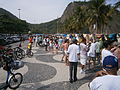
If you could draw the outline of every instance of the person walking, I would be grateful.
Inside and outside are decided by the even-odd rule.
[[[68,65],[67,60],[68,62],[67,50],[68,52],[69,43],[69,39],[65,39],[64,43],[62,45],[63,51],[63,55],[61,61],[63,61],[64,56],[65,58],[65,64]]]
[[[49,42],[49,38],[47,37],[45,37],[43,41],[44,41],[45,49],[45,51],[48,51]]]
[[[61,36],[58,40],[59,48],[60,51],[62,51],[62,47],[61,47],[63,42],[63,38]]]
[[[36,34],[35,42],[36,48],[38,44],[38,36]]]
[[[85,72],[85,66],[87,62],[88,57],[87,56],[88,48],[86,44],[86,39],[84,38],[82,38],[82,40],[80,44],[80,62],[81,66],[80,64],[81,68],[80,72],[81,74]]]
[[[98,65],[101,65],[100,59],[102,58],[100,58],[101,52],[100,46],[100,42],[97,38],[96,43],[96,59],[98,63]]]
[[[68,58],[69,62],[69,67],[70,77],[69,81],[70,79],[70,83],[73,83],[74,80],[74,82],[77,81],[77,66],[79,58],[80,52],[78,44],[77,46],[77,41],[75,38],[72,42],[72,43],[68,48],[68,52],[67,50],[68,56],[69,60]]]
[[[88,53],[87,52],[89,59],[89,70],[90,68],[91,59],[93,61],[93,65],[95,68],[96,56],[96,44],[94,40],[92,38],[91,41],[91,45],[90,45]]]

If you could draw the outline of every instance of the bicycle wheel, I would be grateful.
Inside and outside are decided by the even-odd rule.
[[[10,78],[8,82],[9,88],[12,89],[17,89],[19,87],[23,80],[23,77],[21,73],[17,73],[15,74],[11,77]]]
[[[27,56],[30,58],[33,56],[33,52],[31,51],[30,51]]]
[[[25,51],[22,49],[18,47],[17,48],[17,56],[20,60],[21,59],[25,57]]]
[[[23,59],[25,56],[25,51],[21,49],[21,54]]]
[[[17,59],[20,59],[21,61],[22,57],[22,53],[21,52],[17,52]]]

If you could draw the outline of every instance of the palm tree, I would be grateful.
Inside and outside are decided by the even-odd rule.
[[[77,10],[75,10],[75,12],[73,13],[75,13],[70,19],[66,21],[67,23],[65,25],[67,31],[69,32],[75,30],[78,32],[80,32],[78,31],[85,27],[88,27],[90,32],[93,33],[103,33],[105,32],[105,28],[108,27],[108,24],[112,18],[115,11],[116,11],[116,7],[117,9],[120,5],[120,2],[117,2],[114,6],[108,5],[104,2],[106,2],[106,0],[91,0],[88,2],[84,2],[82,5],[82,2],[80,2],[81,4]]]
[[[87,6],[83,4],[84,5],[79,6],[76,11],[75,11],[71,21],[72,25],[77,32],[81,32],[79,31],[85,27],[87,27],[86,24],[87,13],[86,13],[88,9],[88,7]]]
[[[103,30],[104,28],[107,24],[109,20],[110,16],[111,15],[108,16],[109,11],[110,13],[111,7],[110,5],[106,5],[105,2],[105,0],[93,0],[89,1],[91,2],[90,6],[91,4],[90,8],[89,13],[88,11],[89,15],[87,22],[88,20],[88,24],[92,32],[99,33],[103,33]]]
[[[120,1],[118,2],[113,6],[105,4],[106,0],[90,0],[91,4],[90,5],[90,11],[89,9],[87,13],[89,14],[87,20],[88,25],[91,31],[97,33],[104,33],[105,32],[105,28],[108,27],[108,23],[112,20],[113,16],[116,12],[118,12],[117,8],[119,8],[120,6]]]
[[[116,4],[115,2],[115,8],[120,8],[120,2],[119,0]]]

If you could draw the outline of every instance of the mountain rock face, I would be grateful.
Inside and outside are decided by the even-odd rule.
[[[62,16],[61,17],[60,23],[61,22],[62,23],[67,19],[68,19],[73,15],[74,15],[75,10],[80,6],[80,3],[75,2],[77,3],[73,2],[71,2],[66,8]]]
[[[60,22],[62,23],[67,19],[68,19],[72,16],[73,16],[76,11],[78,7],[86,5],[84,6],[88,6],[89,4],[89,2],[81,2],[75,1],[73,2],[72,2],[69,4],[68,5],[63,13],[63,16],[62,14]]]
[[[8,11],[2,8],[0,8],[0,15],[7,15],[12,18],[17,19],[19,19],[17,17]]]
[[[69,4],[68,5],[60,18],[52,21],[40,24],[34,25],[35,24],[31,25],[34,26],[35,33],[36,31],[41,33],[45,32],[50,33],[57,33],[57,28],[60,30],[61,30],[61,27],[59,26],[59,22],[60,24],[63,23],[72,16],[74,15],[75,11],[75,9],[76,11],[78,7],[81,6],[87,5],[88,7],[89,3],[87,2],[72,2]],[[112,33],[120,33],[119,27],[120,29],[120,25],[119,21],[120,23],[120,18],[119,17],[115,17],[115,15],[112,20],[108,23],[108,27],[107,27],[105,31],[104,29],[104,33],[109,33],[107,34]],[[57,27],[57,22],[58,22],[58,26]]]
[[[72,16],[74,15],[75,11],[75,9],[76,11],[78,7],[82,5],[85,6],[83,5],[88,5],[88,2],[72,2],[69,4],[68,5],[62,15],[59,19],[52,20],[52,21],[40,24],[29,24],[29,26],[30,30],[31,30],[35,33],[57,33],[59,29],[60,31],[61,29],[60,24],[58,23],[63,23]],[[116,33],[120,32],[119,27],[120,29],[120,22],[119,24],[120,20],[120,17],[113,17],[113,18],[109,23],[107,28],[105,29],[107,29],[105,33]],[[9,15],[11,18],[15,18],[19,19],[18,18],[9,12],[1,8],[0,9],[0,15],[5,14]],[[120,12],[119,13],[120,15]]]

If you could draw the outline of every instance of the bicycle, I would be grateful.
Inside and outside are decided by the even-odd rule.
[[[33,53],[31,49],[27,49],[26,54],[30,59],[33,55]]]
[[[14,60],[10,57],[3,54],[2,57],[5,63],[4,62],[3,69],[7,71],[7,76],[5,84],[6,84],[6,85],[0,88],[0,90],[2,89],[6,89],[5,90],[9,87],[11,89],[17,89],[21,84],[23,80],[23,77],[21,73],[14,73],[13,71],[20,68],[20,66],[17,66],[20,64],[18,62],[12,61]]]
[[[2,51],[5,53],[12,56],[14,60],[20,60],[24,58],[25,56],[25,51],[19,47],[12,48],[12,46],[8,45],[10,46],[6,46],[6,48]]]
[[[29,42],[27,47],[26,54],[30,59],[33,55],[32,48],[32,43],[34,42]]]
[[[17,48],[13,48],[15,58],[18,59],[23,59],[25,56],[25,51],[19,47],[15,47]]]

